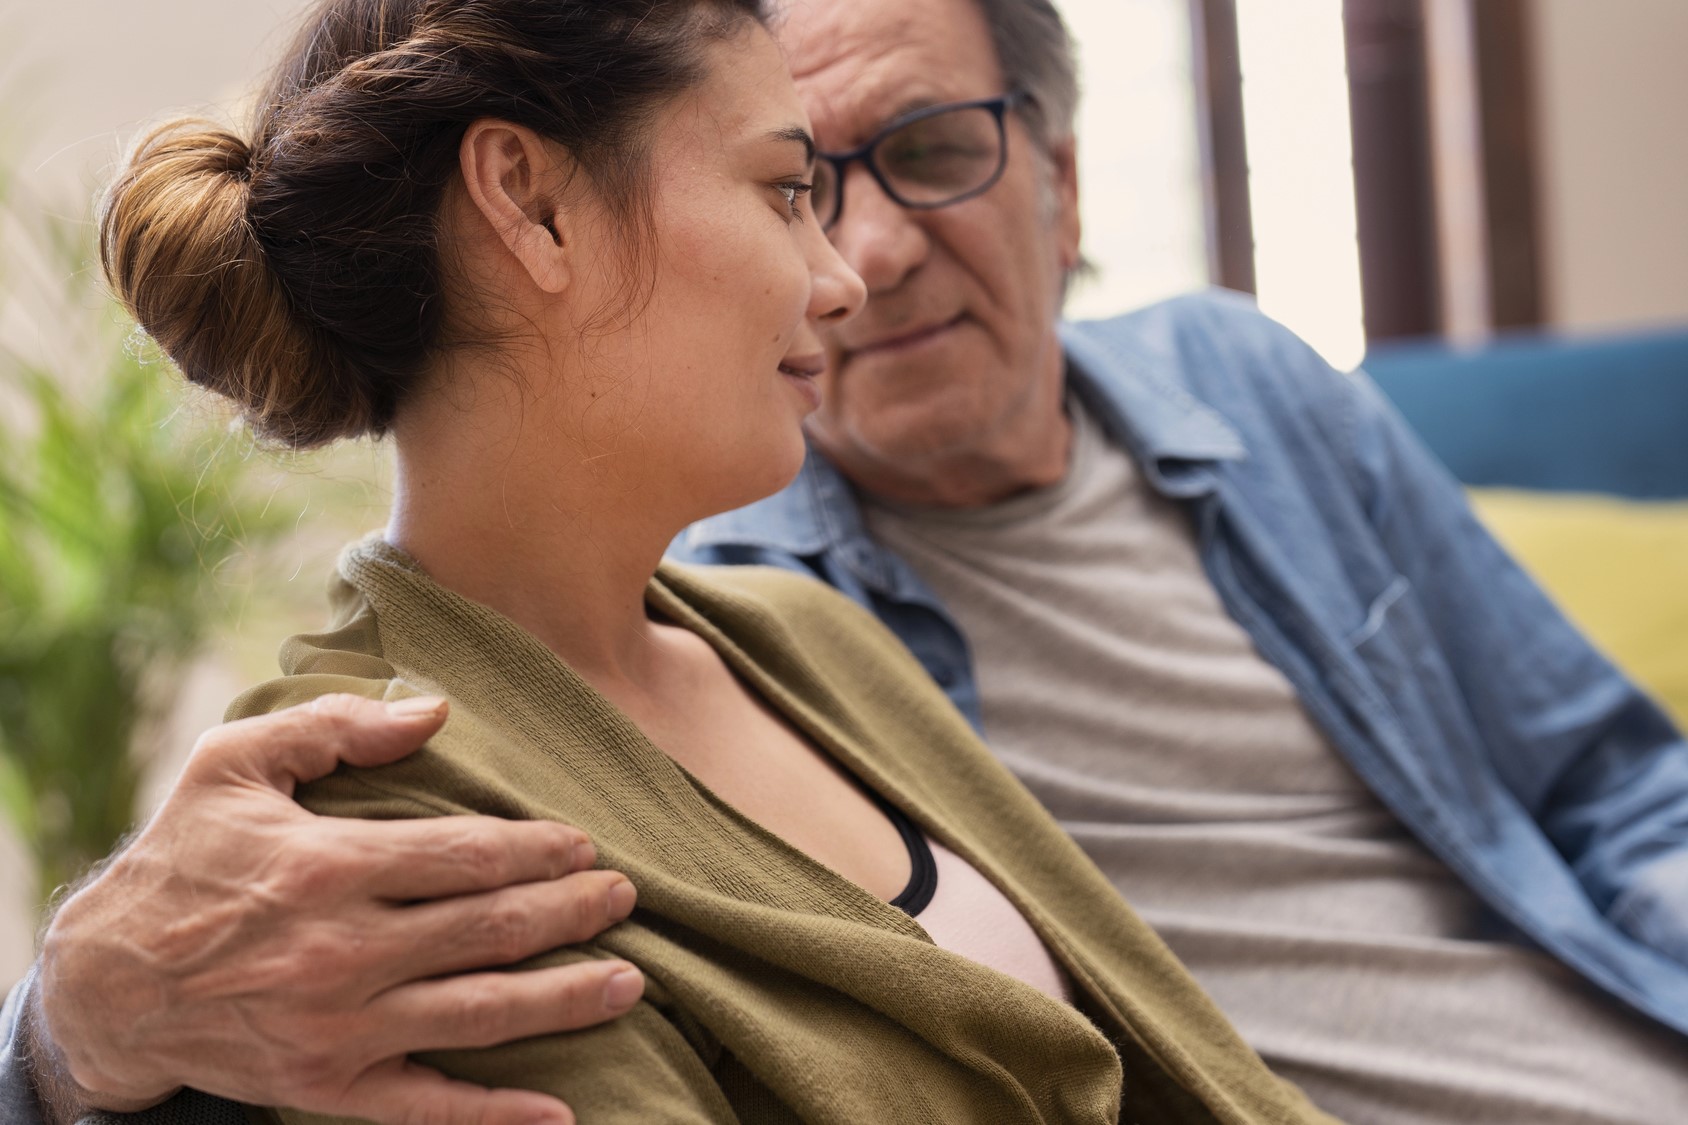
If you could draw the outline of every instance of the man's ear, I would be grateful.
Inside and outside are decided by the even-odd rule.
[[[1076,142],[1072,136],[1053,143],[1049,152],[1053,166],[1054,218],[1056,224],[1061,267],[1068,272],[1078,267],[1081,260],[1081,228]]]
[[[548,293],[560,293],[569,282],[569,247],[566,242],[555,157],[539,135],[524,127],[494,119],[480,119],[468,126],[460,146],[460,168],[470,199],[537,287]]]

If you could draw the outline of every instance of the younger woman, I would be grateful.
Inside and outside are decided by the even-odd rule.
[[[645,974],[644,1000],[606,1027],[424,1060],[480,1084],[526,1086],[563,1096],[586,1122],[1095,1122],[1136,1121],[1265,1123],[1322,1120],[1297,1092],[1273,1077],[1059,828],[989,755],[908,653],[877,623],[827,589],[781,572],[695,572],[660,565],[665,545],[690,522],[776,492],[799,470],[822,355],[816,327],[852,315],[864,291],[827,243],[805,202],[813,152],[805,117],[757,0],[328,0],[312,16],[247,136],[197,124],[170,124],[145,139],[110,194],[103,220],[103,261],[118,293],[189,378],[233,398],[261,434],[299,448],[366,433],[391,435],[398,467],[394,510],[384,535],[348,549],[339,565],[331,630],[287,642],[282,677],[245,695],[234,712],[252,715],[333,692],[450,699],[452,719],[427,749],[393,767],[339,772],[300,794],[313,810],[390,819],[471,812],[578,824],[640,890],[639,910],[596,940],[523,967],[621,958]],[[522,988],[521,973],[490,977],[488,987]]]

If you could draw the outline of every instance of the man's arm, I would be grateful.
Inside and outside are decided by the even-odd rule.
[[[573,1123],[562,1102],[537,1093],[460,1083],[407,1060],[411,1052],[482,1046],[598,1024],[630,1010],[642,992],[643,978],[626,962],[592,960],[516,975],[480,971],[590,938],[631,912],[634,894],[625,876],[592,868],[597,856],[585,834],[561,825],[470,816],[384,823],[315,817],[292,801],[294,786],[329,773],[340,763],[374,766],[404,757],[439,729],[447,713],[443,700],[412,699],[386,704],[350,696],[328,696],[307,705],[214,728],[202,738],[169,799],[131,845],[64,903],[46,932],[15,1054],[0,1082],[0,1099],[17,1086],[12,1070],[27,1061],[46,1125],[65,1125],[92,1109],[133,1111],[157,1104],[183,1086],[258,1105],[288,1105],[392,1125]]]
[[[1688,744],[1658,706],[1595,649],[1483,527],[1459,486],[1369,381],[1349,380],[1352,449],[1373,523],[1409,583],[1457,678],[1466,705],[1493,753],[1495,768],[1569,863],[1598,907],[1633,938],[1688,966]]]

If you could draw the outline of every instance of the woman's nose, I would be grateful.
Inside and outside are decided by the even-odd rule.
[[[817,223],[812,221],[806,227],[809,266],[812,279],[810,302],[808,310],[809,317],[819,323],[834,325],[850,318],[860,311],[866,299],[866,288],[862,279],[845,261]]]

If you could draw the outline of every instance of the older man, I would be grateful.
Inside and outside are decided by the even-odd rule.
[[[785,32],[792,66],[824,150],[851,156],[822,166],[815,204],[840,251],[868,284],[866,311],[838,331],[810,464],[781,496],[690,529],[677,551],[699,561],[772,564],[811,571],[876,611],[904,640],[1005,760],[1175,949],[1267,1060],[1329,1110],[1361,1122],[1654,1121],[1688,1097],[1688,744],[1559,615],[1472,519],[1459,492],[1364,381],[1339,376],[1286,333],[1234,299],[1187,299],[1111,322],[1057,329],[1063,281],[1078,261],[1071,66],[1054,12],[1029,0],[860,0],[798,6]],[[983,111],[1010,101],[1002,179],[991,183]]]
[[[903,638],[1002,756],[1193,969],[1267,1060],[1335,1114],[1366,1122],[1660,1122],[1688,1102],[1688,745],[1555,611],[1471,518],[1458,491],[1363,380],[1337,375],[1299,342],[1234,298],[1189,298],[1106,323],[1057,327],[1063,290],[1080,257],[1072,119],[1076,89],[1065,31],[1047,0],[797,0],[781,33],[822,145],[816,211],[870,290],[866,311],[837,335],[809,465],[784,494],[692,528],[674,549],[697,562],[773,564],[814,573],[871,608]],[[86,1083],[117,1073],[131,1100],[185,1083],[277,1102],[297,1099],[284,1076],[234,1077],[265,1045],[224,1020],[217,1067],[159,1055],[127,1069],[112,1060],[122,1039],[80,1005],[55,999],[95,972],[70,911],[38,1007]],[[397,1085],[344,1106],[381,1121],[423,1121],[412,1091]],[[483,1095],[425,1120],[514,1120],[539,1108]],[[349,1007],[346,1023],[391,1047],[416,1042]],[[126,895],[116,870],[84,894],[83,916]],[[215,831],[163,854],[164,868],[217,848]],[[209,953],[204,977],[250,972],[252,960]],[[601,1000],[557,1016],[554,1027],[578,1025],[613,1011]],[[564,933],[534,931],[501,951],[507,958]],[[264,1013],[294,1034],[285,1005],[263,998]],[[477,1042],[523,1025],[490,1018]]]

